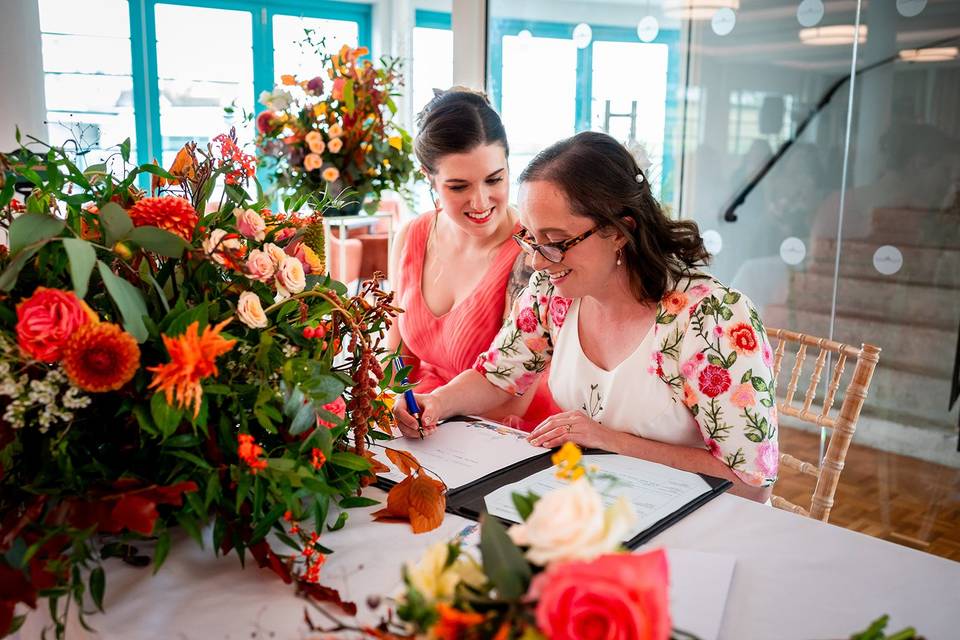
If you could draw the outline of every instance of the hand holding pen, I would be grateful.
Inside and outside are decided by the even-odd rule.
[[[413,391],[408,389],[403,394],[407,413],[416,420],[418,434],[420,439],[423,439],[425,435],[422,418],[422,411],[418,404]],[[394,361],[394,366],[397,374],[405,367],[401,357],[397,356]],[[395,414],[398,420],[398,424],[401,428],[401,432],[404,432],[402,416],[395,410]],[[405,375],[400,382],[404,385],[409,384],[407,377]]]

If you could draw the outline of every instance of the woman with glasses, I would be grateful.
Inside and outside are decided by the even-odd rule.
[[[642,458],[686,470],[731,479],[734,493],[760,501],[767,500],[778,469],[777,418],[773,393],[772,354],[760,317],[747,298],[698,270],[709,258],[694,222],[669,220],[651,194],[647,180],[628,151],[607,134],[584,132],[542,151],[522,173],[519,203],[522,229],[514,239],[532,259],[535,271],[527,288],[512,306],[511,318],[473,368],[427,394],[418,396],[425,433],[433,433],[439,420],[455,414],[478,414],[530,389],[549,362],[551,369],[549,387],[562,412],[545,419],[528,437],[535,446],[554,447],[569,442]],[[417,423],[398,402],[393,410],[405,435],[418,436]]]
[[[413,366],[409,379],[426,392],[448,382],[460,372],[471,367],[500,329],[516,295],[526,286],[530,273],[521,250],[512,238],[519,228],[515,211],[509,205],[508,146],[503,123],[482,94],[454,87],[435,96],[419,115],[415,152],[430,185],[436,210],[421,215],[397,233],[389,266],[398,306],[404,309],[388,336],[391,349],[401,345],[405,363]],[[529,430],[556,410],[544,381],[542,389],[514,399],[506,395],[498,406],[490,405],[483,414]]]

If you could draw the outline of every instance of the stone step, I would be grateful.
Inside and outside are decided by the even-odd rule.
[[[873,210],[871,218],[871,230],[869,239],[880,244],[901,244],[930,247],[960,248],[960,217],[954,212],[926,211],[899,208],[878,208]]]
[[[841,277],[838,284],[837,301],[837,313],[844,316],[878,320],[915,327],[922,326],[956,332],[960,318],[960,297],[955,290],[886,280],[868,280],[857,278]],[[833,275],[813,272],[791,272],[785,304],[794,309],[829,313],[833,289]]]
[[[955,289],[960,288],[960,248],[925,247],[896,243],[892,243],[902,254],[903,262],[899,271],[892,275],[884,275],[876,270],[873,260],[874,254],[881,245],[861,240],[844,240],[841,245],[840,276],[916,284],[922,284]],[[817,273],[832,275],[834,271],[837,241],[832,238],[815,238],[812,243],[808,269]]]
[[[915,326],[879,319],[865,319],[853,316],[839,315],[835,319],[834,340],[857,346],[864,342],[876,345],[882,349],[880,360],[883,367],[927,374],[939,378],[948,378],[952,375],[953,355],[957,339],[956,331]],[[762,316],[765,323],[770,326],[798,331],[812,335],[825,337],[829,335],[830,315],[824,312],[800,310],[782,305],[768,305],[762,309]]]

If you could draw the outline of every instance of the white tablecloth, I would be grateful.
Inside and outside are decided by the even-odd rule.
[[[724,494],[657,537],[650,545],[736,556],[736,564],[719,637],[733,639],[808,639],[845,638],[885,612],[891,616],[890,631],[912,624],[929,640],[960,638],[960,564]],[[140,639],[281,639],[310,637],[302,620],[305,603],[292,595],[293,589],[250,561],[243,572],[235,555],[220,559],[186,539],[176,543],[159,574],[108,560],[106,612],[87,618],[100,634],[91,634],[72,623],[67,638]],[[398,588],[401,563],[417,559],[430,543],[453,536],[470,522],[449,514],[439,530],[414,537],[406,525],[373,523],[368,515],[372,509],[352,510],[347,528],[324,535],[323,542],[336,550],[323,568],[323,583],[338,589],[345,599],[356,601],[363,617],[369,618],[385,611],[386,603],[373,613],[366,604],[368,594],[391,594]],[[38,638],[46,616],[35,611],[19,634],[24,640]],[[370,490],[371,497],[382,497],[382,491]],[[323,619],[315,612],[310,612],[315,622]]]

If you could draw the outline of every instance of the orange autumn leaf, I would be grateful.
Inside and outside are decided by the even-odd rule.
[[[369,461],[371,466],[370,473],[377,475],[381,473],[386,473],[390,471],[389,467],[375,457],[373,453],[368,448],[363,454],[365,458]]]
[[[386,456],[393,462],[404,475],[409,476],[415,472],[418,473],[421,471],[421,465],[413,455],[407,452],[386,448]]]
[[[410,523],[414,533],[423,533],[437,528],[442,523],[446,502],[443,483],[423,475],[409,476],[388,491],[386,507],[372,514],[377,521],[404,521]]]

